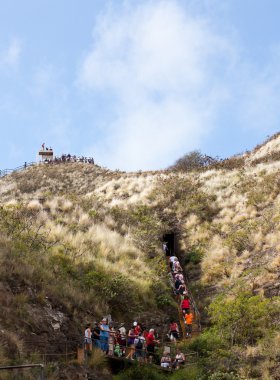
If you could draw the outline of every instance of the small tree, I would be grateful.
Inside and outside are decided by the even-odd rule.
[[[169,168],[171,169],[181,171],[190,171],[200,169],[208,166],[217,162],[217,159],[211,157],[203,154],[196,150],[186,154],[175,162],[176,163]]]
[[[209,309],[212,321],[213,322],[218,335],[226,341],[232,346],[235,344],[251,344],[255,343],[257,339],[262,337],[266,329],[270,327],[275,308],[272,301],[259,295],[254,295],[250,292],[242,291],[235,296],[236,297],[228,298],[223,295],[218,296],[211,304]]]

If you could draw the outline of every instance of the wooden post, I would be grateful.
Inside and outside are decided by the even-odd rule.
[[[78,345],[77,350],[77,360],[79,364],[83,364],[84,362],[85,356],[84,349],[83,347],[79,347]]]

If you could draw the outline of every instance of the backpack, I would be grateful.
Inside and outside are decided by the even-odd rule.
[[[143,340],[140,338],[138,338],[138,340],[135,346],[136,349],[142,349],[143,347]]]

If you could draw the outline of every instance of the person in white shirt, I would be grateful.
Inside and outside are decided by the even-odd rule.
[[[174,256],[170,256],[169,260],[171,271],[173,268],[173,264],[176,259],[178,260],[177,257],[173,255]]]
[[[91,327],[89,323],[86,327],[84,334],[84,338],[85,350],[90,351],[92,350],[92,342],[91,331]]]

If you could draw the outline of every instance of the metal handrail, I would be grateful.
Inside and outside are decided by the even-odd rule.
[[[3,169],[1,170],[0,168],[0,177],[3,177],[13,172],[16,172],[27,168],[32,166],[36,164],[36,162],[28,162],[30,163],[26,163],[13,169]]]
[[[185,282],[187,286],[188,294],[188,296],[190,300],[194,310],[195,314],[195,319],[198,327],[198,331],[201,331],[201,320],[200,313],[198,309],[195,301],[189,286],[189,280],[185,272],[183,270]],[[172,274],[172,271],[169,266],[169,260],[167,259],[168,270],[169,278],[170,285],[174,288],[174,282]],[[180,323],[183,334],[184,336],[184,329],[182,326],[181,322],[182,322],[180,317]],[[179,302],[178,304],[178,309],[179,307]]]
[[[184,272],[185,281],[187,284],[188,294],[194,309],[196,317],[196,319],[198,326],[200,332],[201,330],[201,320],[200,313],[198,309],[195,301],[191,291],[190,292],[189,283],[190,283],[186,274]]]
[[[14,371],[12,370],[18,369],[35,368],[40,368],[40,380],[44,380],[44,365],[42,364],[23,364],[25,365],[21,365],[5,366],[0,366],[0,371],[3,370]]]

